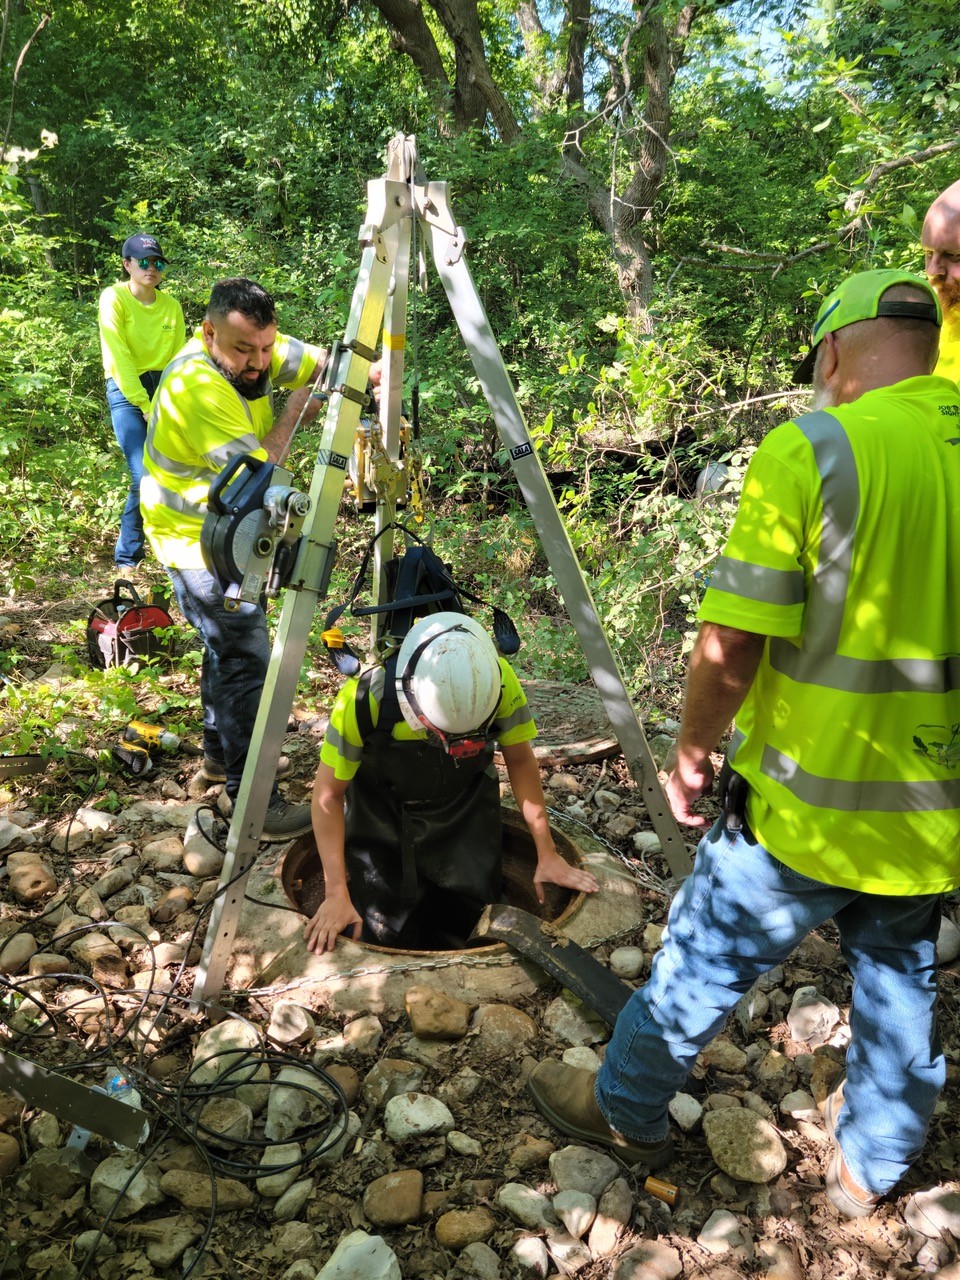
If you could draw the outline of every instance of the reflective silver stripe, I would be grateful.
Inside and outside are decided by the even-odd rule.
[[[279,383],[283,384],[293,381],[298,374],[304,356],[305,344],[300,340],[289,338],[285,354],[276,378]]]
[[[241,438],[227,442],[218,448],[209,452],[205,456],[214,470],[218,473],[237,455],[250,453],[261,449],[260,441],[253,433]]]
[[[525,704],[505,719],[495,719],[494,723],[497,733],[504,733],[518,726],[531,722],[533,718],[529,705]]]
[[[179,494],[161,485],[150,473],[146,473],[141,480],[141,501],[146,508],[161,507],[199,519],[203,519],[207,513],[206,499],[200,504],[189,501]]]
[[[960,656],[954,655],[941,659],[906,659],[874,660],[858,659],[835,654],[807,654],[786,640],[771,638],[769,648],[770,664],[778,673],[802,683],[857,694],[883,694],[899,692],[945,694],[960,688]]]
[[[745,599],[786,606],[803,603],[805,595],[804,588],[804,575],[802,570],[786,570],[758,565],[723,555],[719,558],[709,580],[708,588],[729,592]]]
[[[339,754],[344,759],[351,762],[360,762],[363,754],[363,746],[350,743],[343,736],[333,725],[329,723],[325,736],[327,741]]]
[[[796,419],[796,425],[811,445],[821,481],[822,523],[819,553],[804,622],[803,647],[810,653],[835,653],[839,645],[849,584],[855,535],[860,506],[859,481],[854,455],[845,431],[837,419],[825,411],[818,411]]]
[[[189,464],[171,459],[156,448],[153,433],[148,433],[144,451],[159,470],[177,478],[185,480],[202,479],[210,474],[208,468],[198,468]]]
[[[850,812],[919,812],[955,809],[960,808],[960,778],[932,781],[852,781],[824,778],[807,772],[788,756],[767,745],[764,750],[760,768],[765,776],[781,784],[800,801],[812,807]],[[904,850],[904,857],[909,858],[909,850]]]

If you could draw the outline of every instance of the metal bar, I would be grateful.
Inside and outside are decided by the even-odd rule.
[[[133,1149],[137,1147],[150,1117],[141,1109],[54,1072],[8,1051],[0,1052],[0,1088],[5,1089],[29,1106],[45,1110],[62,1119],[94,1132],[111,1141]]]

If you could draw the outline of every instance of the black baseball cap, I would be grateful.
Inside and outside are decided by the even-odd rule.
[[[165,258],[158,240],[154,236],[143,234],[137,234],[126,238],[122,248],[122,258],[125,260],[133,258],[148,257]]]

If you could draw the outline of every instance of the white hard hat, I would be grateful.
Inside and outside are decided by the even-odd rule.
[[[422,618],[410,630],[402,642],[396,665],[396,685],[399,703],[405,720],[414,729],[429,729],[443,737],[467,734],[486,727],[498,706],[501,694],[501,674],[496,650],[491,638],[475,620],[460,612],[437,612]]]

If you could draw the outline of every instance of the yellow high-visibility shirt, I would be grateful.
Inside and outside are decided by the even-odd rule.
[[[808,414],[777,428],[762,442],[747,471],[735,525],[699,609],[701,620],[769,636],[754,683],[737,718],[730,762],[749,784],[748,823],[760,842],[787,866],[816,880],[883,895],[921,895],[960,886],[960,395],[956,384],[940,377],[918,377],[867,393],[851,404]]]
[[[184,345],[186,334],[183,314],[179,301],[163,291],[157,291],[154,302],[148,306],[132,296],[127,283],[118,283],[103,290],[99,302],[99,329],[105,378],[112,378],[128,401],[141,409],[145,417],[149,413],[150,399],[139,380],[142,373],[162,370]]]

